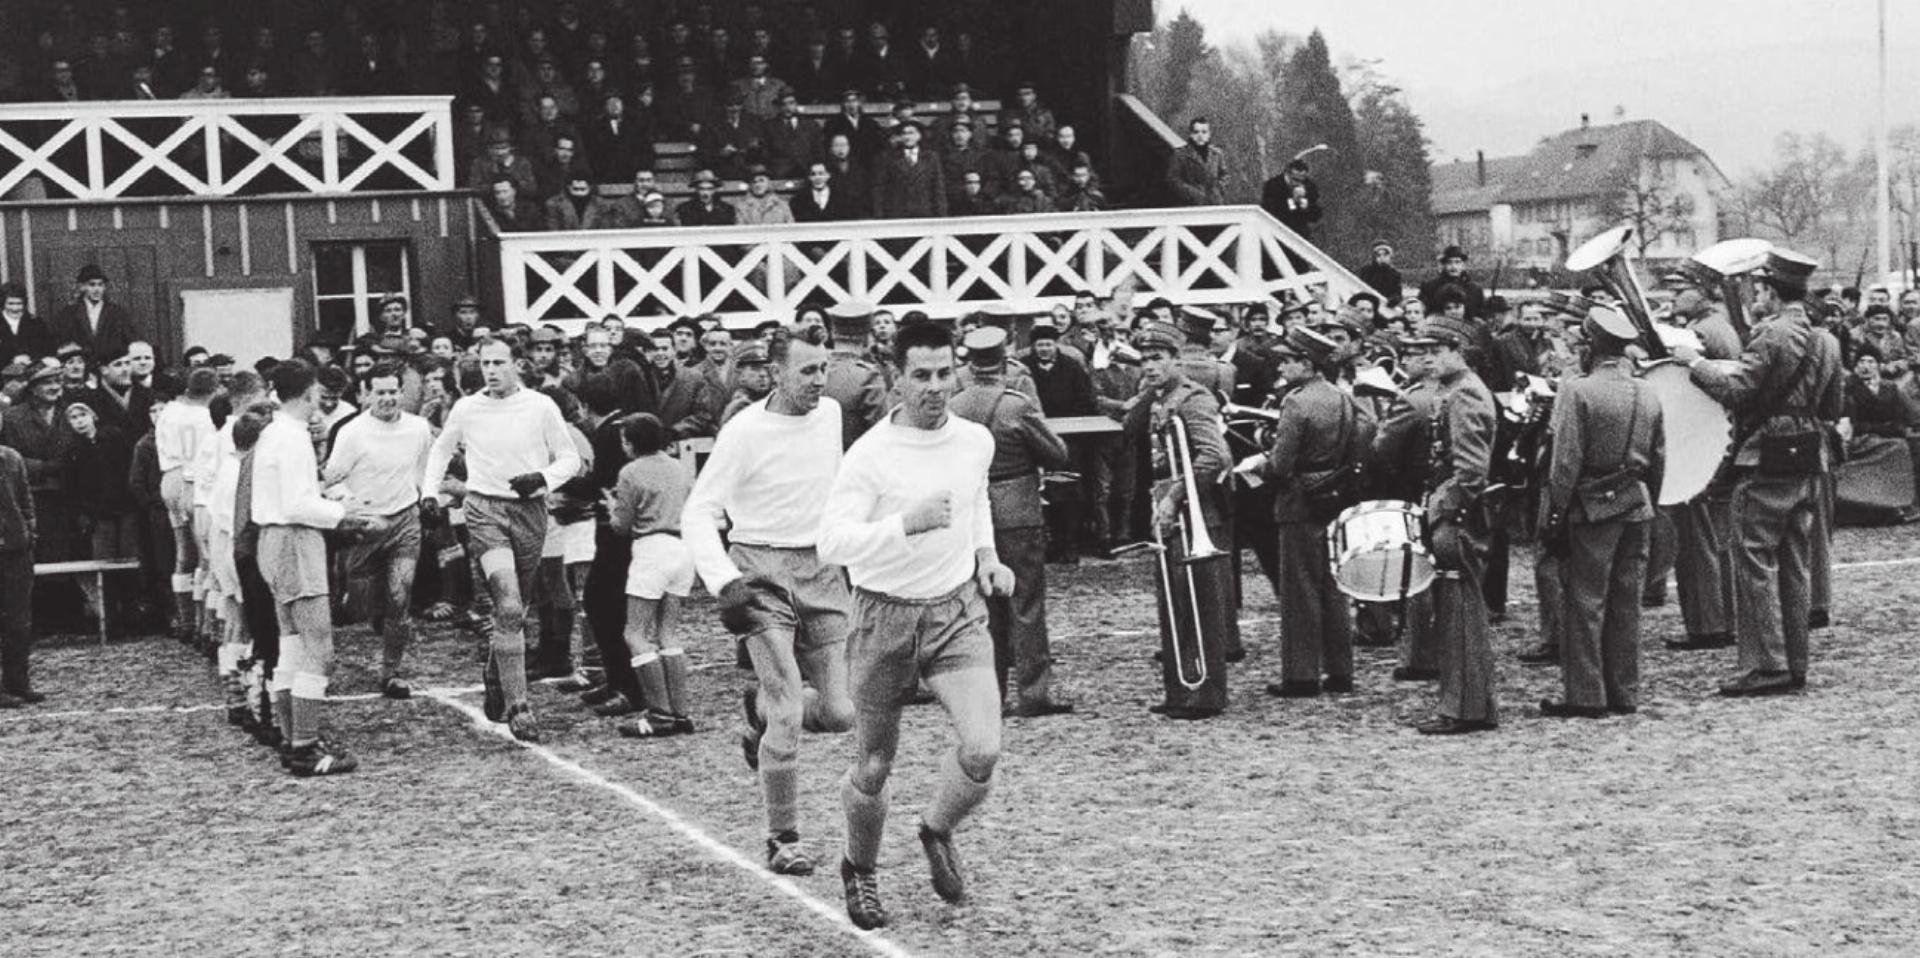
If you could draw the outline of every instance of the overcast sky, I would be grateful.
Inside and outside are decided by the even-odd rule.
[[[1826,130],[1851,149],[1866,147],[1876,112],[1876,0],[1390,0],[1157,0],[1159,17],[1171,20],[1183,6],[1205,25],[1210,42],[1225,45],[1267,29],[1304,34],[1317,26],[1324,32],[1336,62],[1348,57],[1378,59],[1382,71],[1406,89],[1411,104],[1426,122],[1436,161],[1472,157],[1479,148],[1494,156],[1522,153],[1543,136],[1577,125],[1582,111],[1605,123],[1622,108],[1626,117],[1659,119],[1706,150],[1731,177],[1768,164],[1775,135],[1784,131]],[[1888,0],[1891,71],[1890,122],[1920,122],[1920,2]]]

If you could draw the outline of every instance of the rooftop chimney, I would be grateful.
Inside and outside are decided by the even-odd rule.
[[[1485,153],[1483,149],[1477,152],[1477,185],[1482,188],[1486,187],[1487,183],[1487,174]]]

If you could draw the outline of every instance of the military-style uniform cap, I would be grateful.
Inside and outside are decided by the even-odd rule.
[[[1776,248],[1769,253],[1766,263],[1757,272],[1778,283],[1805,288],[1811,276],[1819,267],[1818,261],[1790,250]]]
[[[1187,335],[1195,337],[1209,337],[1220,322],[1220,317],[1211,311],[1197,306],[1189,306],[1182,311],[1181,324]]]
[[[1477,336],[1477,329],[1470,323],[1442,316],[1426,319],[1413,336],[1401,337],[1402,345],[1449,345],[1459,348],[1473,342]]]
[[[1328,361],[1338,349],[1337,344],[1320,333],[1303,326],[1295,326],[1272,347],[1277,353],[1283,353],[1318,363]]]
[[[770,361],[769,352],[764,342],[756,337],[738,343],[732,348],[731,359],[735,366],[759,364],[766,364]]]
[[[1184,335],[1180,329],[1171,324],[1158,321],[1151,321],[1142,325],[1133,338],[1135,348],[1142,351],[1149,349],[1158,348],[1177,353],[1184,341]]]
[[[1639,331],[1627,316],[1619,310],[1610,307],[1596,306],[1589,311],[1582,324],[1583,331],[1590,339],[1604,336],[1624,342],[1632,341],[1638,338]]]
[[[1060,328],[1054,324],[1051,317],[1047,316],[1035,320],[1029,330],[1028,336],[1030,341],[1046,339],[1058,340],[1062,334]]]
[[[863,301],[855,300],[836,304],[826,310],[830,330],[836,336],[865,336],[869,330],[875,307],[871,304]]]
[[[966,352],[968,365],[985,369],[997,368],[1005,363],[1008,334],[1003,328],[984,326],[970,332],[965,336],[962,344]]]

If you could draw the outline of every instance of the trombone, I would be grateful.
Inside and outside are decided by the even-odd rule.
[[[1203,623],[1193,563],[1224,554],[1212,542],[1205,524],[1184,423],[1178,415],[1169,417],[1171,425],[1165,437],[1169,468],[1183,485],[1187,509],[1179,521],[1185,531],[1184,554],[1178,561],[1183,575],[1193,636],[1191,654],[1194,675],[1189,676],[1187,656],[1178,641],[1181,620],[1173,592],[1175,581],[1163,532],[1158,522],[1153,524],[1156,557],[1164,587],[1163,594],[1176,680],[1188,691],[1198,690],[1208,681]]]

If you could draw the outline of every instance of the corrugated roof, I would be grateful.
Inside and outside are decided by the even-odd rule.
[[[1608,185],[1637,167],[1640,158],[1705,156],[1699,148],[1656,120],[1635,120],[1615,124],[1576,128],[1549,136],[1525,156],[1488,159],[1487,186],[1478,186],[1474,163],[1466,161],[1432,167],[1434,213],[1438,214],[1485,210],[1497,203],[1509,204],[1587,198],[1608,192]]]

